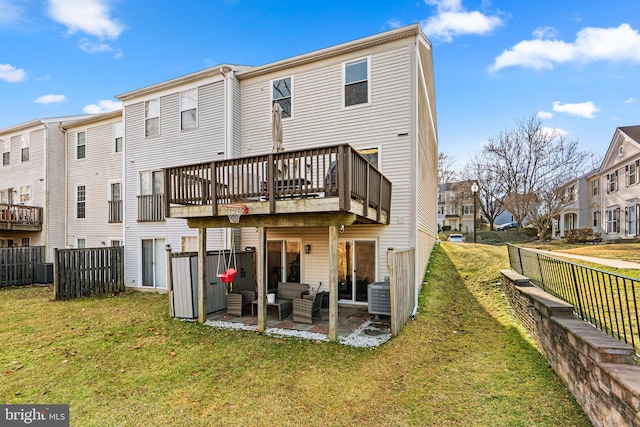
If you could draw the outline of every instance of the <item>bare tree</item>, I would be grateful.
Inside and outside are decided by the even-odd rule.
[[[488,162],[491,161],[482,153],[471,160],[465,170],[464,175],[466,179],[474,181],[478,183],[478,198],[480,205],[481,212],[489,224],[490,230],[494,229],[496,218],[504,212],[503,200],[506,193],[506,188],[504,182],[495,175],[491,173]]]
[[[540,240],[544,242],[547,231],[551,229],[554,218],[558,217],[563,207],[570,201],[569,194],[560,188],[563,182],[558,182],[549,184],[548,188],[541,189],[535,196],[535,200],[531,204],[531,211],[529,216],[531,220],[530,224],[536,228]]]
[[[505,131],[490,139],[483,149],[483,154],[486,158],[487,173],[504,184],[505,192],[503,207],[512,214],[520,229],[526,219],[533,221],[538,217],[551,213],[551,205],[544,202],[544,196],[553,193],[558,183],[562,183],[574,178],[586,169],[588,161],[592,155],[578,150],[577,140],[569,140],[561,133],[554,129],[544,128],[540,120],[535,115],[516,122],[515,129]]]
[[[451,158],[447,154],[440,152],[438,155],[438,184],[448,183],[456,180],[456,173],[453,167],[455,163],[455,159]]]

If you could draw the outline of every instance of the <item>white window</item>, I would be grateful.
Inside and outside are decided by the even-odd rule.
[[[85,131],[81,131],[76,133],[76,158],[79,159],[84,159],[86,156],[86,133]]]
[[[163,181],[162,171],[145,171],[140,173],[140,195],[146,195],[163,194],[164,190]]]
[[[29,161],[30,155],[30,140],[29,135],[22,135],[21,138],[21,161],[24,162]]]
[[[573,185],[567,189],[567,196],[569,201],[574,201],[575,199],[575,185]]]
[[[86,238],[76,238],[76,248],[81,249],[87,248],[86,247]]]
[[[627,186],[634,185],[638,183],[638,171],[639,163],[640,161],[636,161],[626,166],[627,180]]]
[[[369,59],[367,58],[362,59],[344,64],[344,107],[348,106],[369,103],[369,93],[370,89],[369,80]]]
[[[86,185],[78,185],[76,193],[77,194],[76,203],[76,218],[81,219],[86,217]]]
[[[607,209],[605,213],[606,225],[606,233],[615,233],[619,232],[619,218],[620,208]]]
[[[160,99],[156,98],[145,102],[145,137],[158,136],[160,133]]]
[[[450,208],[450,213],[451,215],[455,215],[456,213],[456,207],[453,205],[451,205]]]
[[[28,237],[22,237],[21,240],[21,246],[24,247],[29,247],[30,245],[30,238]]]
[[[111,183],[110,185],[110,189],[111,201],[120,201],[121,199],[121,184],[119,183]]]
[[[637,205],[633,204],[628,206],[626,210],[627,222],[627,228],[626,233],[630,236],[635,236],[637,233],[637,215],[636,206]]]
[[[282,108],[282,118],[287,118],[292,117],[292,77],[288,77],[283,79],[277,80],[272,81],[272,106],[276,103],[280,104]]]
[[[197,128],[197,116],[198,94],[198,88],[194,88],[181,92],[181,130],[189,129],[193,129]]]
[[[618,171],[616,171],[612,173],[607,175],[608,186],[607,189],[609,193],[617,191],[618,187]]]
[[[471,205],[463,205],[463,215],[473,215],[473,206]]]
[[[10,158],[11,144],[10,140],[4,140],[6,141],[2,141],[3,151],[3,166],[6,166],[10,164]]]
[[[378,148],[370,148],[366,149],[358,150],[358,153],[366,159],[374,168],[379,169],[378,154],[379,151]]]
[[[114,123],[114,129],[113,127],[114,135],[114,152],[117,153],[122,152],[123,146],[124,129],[122,120],[119,122]]]
[[[121,245],[121,240],[115,239],[111,239],[110,244],[111,247],[120,247]]]
[[[31,188],[30,184],[25,186],[21,186],[20,189],[20,202],[23,203],[29,202],[31,199],[30,192],[31,194]]]
[[[595,196],[599,194],[599,178],[598,178],[592,181],[592,192],[593,196]]]
[[[9,203],[8,202],[8,190],[0,190],[0,203],[5,204]]]
[[[445,213],[445,207],[443,206],[438,206],[438,215],[444,215]]]
[[[181,252],[196,252],[198,251],[197,242],[197,236],[182,236],[181,239]]]
[[[593,228],[596,229],[598,228],[599,224],[599,211],[593,211]]]
[[[450,200],[455,200],[455,194],[454,192],[450,192],[449,195]]]

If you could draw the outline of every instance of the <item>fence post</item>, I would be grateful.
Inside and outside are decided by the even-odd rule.
[[[576,293],[576,300],[578,307],[580,318],[584,320],[585,318],[581,300],[580,293],[578,286],[578,283],[576,275],[576,270],[575,272],[576,267],[574,264],[570,264],[571,268],[572,275],[575,293]]]
[[[54,248],[54,261],[53,265],[54,287],[54,300],[58,300],[58,293],[59,279],[58,274],[59,270],[58,261],[58,248]]]

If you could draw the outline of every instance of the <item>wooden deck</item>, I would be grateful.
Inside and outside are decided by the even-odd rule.
[[[392,186],[389,180],[385,177],[354,149],[348,145],[339,145],[306,150],[281,152],[164,169],[165,197],[164,211],[168,217],[188,219],[189,227],[229,227],[225,204],[244,204],[250,211],[242,217],[239,227],[264,226],[313,226],[339,223],[344,224],[362,223],[389,224]]]
[[[26,206],[10,204],[0,204],[0,231],[31,231],[38,232],[42,230],[43,215],[41,207]]]

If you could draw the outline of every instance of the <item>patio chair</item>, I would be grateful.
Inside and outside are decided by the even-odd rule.
[[[319,315],[320,310],[324,294],[324,290],[316,293],[313,297],[309,296],[305,296],[301,299],[294,299],[293,302],[293,314],[292,312],[293,321],[296,322],[312,324],[314,315]]]
[[[256,296],[254,291],[239,291],[241,292],[227,294],[227,314],[230,315],[241,317],[243,313],[243,308],[250,306],[251,302],[255,300]]]

